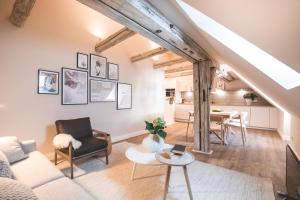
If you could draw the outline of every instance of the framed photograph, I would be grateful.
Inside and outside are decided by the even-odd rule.
[[[116,101],[116,87],[117,87],[115,82],[106,81],[96,80],[91,79],[90,82],[90,102],[112,102]]]
[[[62,68],[62,104],[65,105],[73,105],[88,104],[88,72],[86,71],[72,69],[66,68]]]
[[[111,80],[118,80],[119,78],[119,68],[118,64],[116,64],[108,62],[108,79]]]
[[[86,69],[88,69],[88,55],[83,53],[79,53],[78,51],[77,56],[77,68],[84,69],[88,70]]]
[[[90,76],[93,77],[99,78],[106,79],[107,71],[107,58],[103,57],[98,55],[90,54]]]
[[[58,95],[59,93],[59,72],[45,70],[39,69],[38,72],[38,94],[49,94]]]
[[[117,108],[118,110],[125,109],[131,109],[132,107],[132,86],[131,84],[123,83],[118,83],[117,86]]]

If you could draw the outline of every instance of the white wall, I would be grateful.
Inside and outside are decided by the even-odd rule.
[[[61,105],[61,95],[37,95],[37,72],[39,68],[61,72],[61,67],[76,68],[76,52],[94,53],[94,48],[99,36],[103,38],[123,27],[98,13],[73,0],[55,1],[47,0],[37,1],[28,20],[23,28],[17,28],[10,24],[8,20],[14,1],[5,0],[0,2],[0,89],[0,136],[9,135],[15,135],[22,139],[35,139],[43,152],[48,152],[53,149],[50,144],[55,133],[54,120],[90,116],[93,128],[109,132],[113,138],[119,138],[126,134],[140,131],[144,129],[144,120],[163,115],[164,107],[164,89],[163,85],[164,77],[162,71],[153,71],[151,59],[132,64],[129,59],[127,46],[135,46],[135,50],[139,53],[139,46],[145,47],[150,45],[148,41],[136,35],[137,41],[130,37],[130,42],[126,41],[106,51],[102,55],[107,57],[109,61],[119,64],[120,70],[120,82],[133,83],[133,109],[116,111],[116,103],[90,103],[86,105]]]

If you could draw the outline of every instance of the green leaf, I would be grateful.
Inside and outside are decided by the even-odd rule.
[[[167,137],[167,132],[161,129],[159,130],[158,130],[157,134],[164,139],[165,139],[166,135]]]
[[[145,130],[147,130],[152,134],[154,134],[154,128],[153,123],[151,123],[147,121],[145,121],[146,125]]]

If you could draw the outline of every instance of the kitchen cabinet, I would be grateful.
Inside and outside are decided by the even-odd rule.
[[[176,89],[181,92],[182,91],[193,91],[193,80],[192,76],[182,76],[184,77],[177,78],[176,81]]]
[[[213,109],[217,108],[226,111],[230,111],[247,112],[248,114],[246,119],[248,123],[248,126],[252,128],[271,129],[277,129],[278,127],[278,120],[279,114],[278,109],[274,107],[260,106],[225,106],[211,105],[211,109]]]
[[[178,121],[187,121],[189,116],[189,112],[194,110],[194,105],[190,104],[176,104],[175,107],[175,120]]]
[[[251,108],[250,124],[249,125],[253,127],[269,128],[270,120],[270,107],[251,107]]]

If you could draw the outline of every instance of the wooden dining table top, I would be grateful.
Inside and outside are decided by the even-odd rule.
[[[236,111],[223,111],[217,112],[219,111],[215,112],[217,111],[211,111],[210,114],[210,116],[215,117],[231,118],[235,115],[239,113]]]

